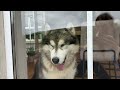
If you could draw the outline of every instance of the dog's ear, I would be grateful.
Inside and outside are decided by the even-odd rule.
[[[50,29],[51,31],[51,28],[49,24],[47,22],[44,27],[44,29],[45,33],[43,34],[47,35],[49,31]]]
[[[72,23],[68,23],[66,27],[67,30],[73,35],[75,35],[75,29]]]

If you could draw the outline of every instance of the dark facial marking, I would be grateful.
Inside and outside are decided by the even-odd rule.
[[[76,44],[77,42],[77,38],[73,36],[68,37],[70,38],[66,38],[65,43],[68,44]]]
[[[53,30],[49,31],[45,37],[44,37],[42,41],[43,41],[43,44],[50,44],[50,40],[53,40],[55,43],[56,44],[54,48],[55,48],[56,52],[58,48],[58,43],[60,39],[66,40],[64,41],[66,42],[62,45],[60,46],[63,47],[65,43],[66,44],[68,45],[71,44],[77,44],[77,40],[76,36],[72,35],[68,29],[56,29],[58,30]]]

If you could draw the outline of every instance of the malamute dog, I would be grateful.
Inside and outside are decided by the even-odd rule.
[[[75,29],[74,27],[68,28],[68,27],[66,28],[54,30],[51,30],[45,33],[45,37],[44,35],[42,42],[42,46],[41,57],[36,65],[35,72],[33,79],[74,79],[76,72],[77,68],[76,55],[79,50],[79,42],[76,36],[75,35]]]

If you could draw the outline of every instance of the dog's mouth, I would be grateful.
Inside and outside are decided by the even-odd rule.
[[[61,64],[56,65],[57,69],[61,71],[64,70],[64,66],[66,59],[66,58],[65,56],[64,62]]]

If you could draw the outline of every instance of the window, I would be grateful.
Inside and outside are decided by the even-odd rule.
[[[120,27],[119,29],[120,16],[119,18],[120,12],[118,11],[95,11],[93,12],[94,16],[95,26],[92,28],[94,28],[93,31],[93,51],[94,55],[93,53],[94,60],[93,58],[94,62],[93,61],[94,65],[94,78],[107,79],[118,79],[120,78],[120,74],[119,71],[120,73],[119,60],[119,41],[120,37],[119,33]]]
[[[87,40],[87,30],[86,26],[87,20],[87,12],[85,11],[26,11],[22,12],[10,12],[15,14],[13,14],[14,20],[16,22],[13,22],[14,28],[13,30],[14,34],[15,42],[16,44],[14,48],[15,48],[16,55],[15,56],[16,60],[15,67],[17,68],[16,73],[16,78],[26,78],[30,79],[34,76],[36,65],[40,60],[45,64],[45,66],[38,68],[44,70],[45,67],[50,73],[53,67],[55,71],[62,72],[61,69],[66,70],[67,70],[67,67],[71,67],[74,63],[74,65],[78,64],[80,66],[78,67],[74,67],[77,69],[77,73],[75,73],[75,78],[83,78],[83,76],[81,72],[83,72],[81,67],[83,67],[80,63],[82,58],[84,57],[80,57],[80,53],[84,47],[81,45],[85,43],[87,46],[86,40],[84,43],[83,39]],[[46,59],[47,57],[51,58],[46,61],[47,62],[42,61],[42,59]],[[44,74],[44,78],[58,78],[56,77],[50,77],[52,76],[46,77]],[[61,76],[64,78],[72,78],[70,77],[65,77]],[[47,65],[48,61],[51,66]],[[74,71],[68,73],[72,73],[75,71],[72,69],[70,69]],[[44,57],[41,55],[45,55]],[[58,60],[58,62],[56,61],[54,60]],[[87,79],[87,75],[86,73],[86,77]],[[73,59],[73,60],[70,59],[74,58]],[[47,33],[52,33],[50,34]],[[62,55],[60,54],[63,53]]]

